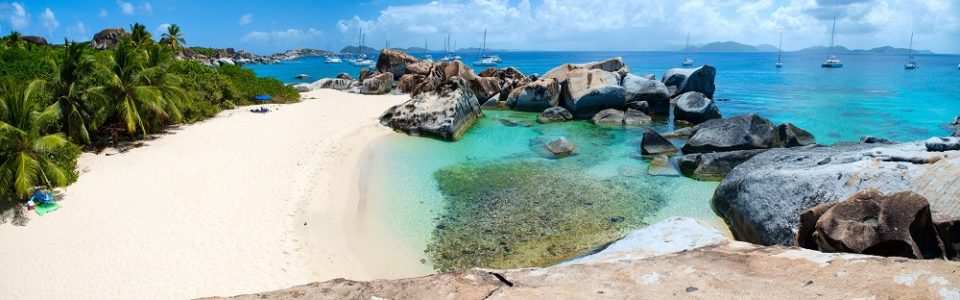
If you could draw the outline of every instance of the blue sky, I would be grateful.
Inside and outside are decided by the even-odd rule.
[[[852,48],[868,48],[884,45],[906,47],[911,32],[916,32],[916,47],[942,53],[960,53],[960,0],[705,0],[616,0],[606,1],[554,0],[332,1],[294,1],[100,0],[92,1],[28,0],[16,1],[0,0],[0,32],[18,31],[60,42],[64,37],[87,41],[99,30],[110,27],[127,27],[134,22],[144,23],[156,33],[166,24],[177,24],[182,27],[189,45],[245,49],[261,54],[302,47],[338,49],[348,44],[355,44],[359,29],[367,33],[367,45],[381,48],[388,39],[393,47],[422,46],[424,39],[429,39],[431,48],[439,48],[447,33],[452,34],[460,47],[478,46],[484,29],[491,31],[487,43],[493,48],[548,50],[663,50],[682,46],[686,33],[690,32],[692,44],[731,40],[754,44],[776,44],[778,33],[784,33],[784,48],[790,50],[829,43],[830,20],[837,16],[838,43]]]

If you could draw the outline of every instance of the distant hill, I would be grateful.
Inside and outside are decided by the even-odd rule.
[[[876,47],[868,50],[858,49],[851,50],[843,46],[835,46],[831,49],[825,46],[814,46],[798,50],[795,52],[820,53],[857,53],[880,54],[907,54],[910,49],[904,48],[897,48],[890,46]],[[934,54],[934,52],[927,50],[913,50],[914,53],[921,54]]]
[[[366,54],[377,54],[381,51],[379,50],[371,47],[365,46],[363,46],[361,52],[361,53]],[[355,46],[347,46],[340,50],[340,53],[345,53],[352,54],[357,53],[357,47]]]
[[[725,42],[712,42],[699,47],[695,46],[690,46],[689,51],[694,52],[777,52],[777,47],[765,44],[756,46],[730,41]],[[681,49],[677,51],[683,51],[682,47]]]
[[[762,52],[776,52],[778,51],[778,47],[768,44],[762,44],[756,46],[757,49]]]

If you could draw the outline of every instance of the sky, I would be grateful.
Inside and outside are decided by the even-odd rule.
[[[783,33],[783,49],[790,51],[816,45],[828,45],[833,17],[837,20],[837,45],[860,49],[888,45],[907,48],[911,32],[915,33],[915,48],[932,50],[938,53],[960,53],[960,0],[692,0],[688,1],[670,0],[463,0],[421,1],[407,0],[325,1],[108,0],[26,0],[16,1],[0,0],[0,33],[18,31],[26,35],[40,35],[55,43],[64,39],[87,40],[103,28],[126,27],[135,22],[143,23],[158,37],[168,24],[179,24],[189,46],[230,47],[265,54],[297,48],[336,49],[356,43],[361,28],[366,35],[366,45],[380,49],[388,40],[392,47],[422,46],[427,39],[430,49],[440,49],[447,34],[452,35],[459,48],[480,46],[484,30],[488,31],[488,48],[522,50],[670,50],[682,47],[689,32],[692,46],[715,41],[736,41],[748,44],[777,44],[779,35]]]

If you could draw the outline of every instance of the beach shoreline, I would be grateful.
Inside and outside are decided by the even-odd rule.
[[[347,194],[332,190],[346,187],[332,181],[358,177],[355,159],[353,168],[341,169],[374,138],[392,132],[376,124],[378,115],[384,110],[409,98],[403,95],[363,96],[329,90],[320,90],[301,94],[303,101],[287,105],[266,105],[274,111],[264,114],[251,113],[248,106],[225,111],[213,119],[173,129],[122,153],[111,149],[98,154],[84,153],[78,162],[79,181],[64,189],[63,209],[43,217],[31,214],[28,226],[0,225],[0,281],[5,282],[0,294],[1,299],[130,298],[151,299],[189,298],[257,292],[335,278],[368,279],[378,270],[361,265],[345,235],[350,233],[349,198],[336,198]],[[310,258],[319,251],[338,255],[320,263]],[[319,236],[304,236],[302,229],[323,226]],[[305,227],[303,221],[312,212],[333,217],[326,219],[311,219]]]

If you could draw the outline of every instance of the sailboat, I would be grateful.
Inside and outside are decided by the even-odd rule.
[[[684,49],[684,58],[681,63],[682,66],[690,66],[692,65],[694,61],[690,58],[688,54],[689,50],[689,32],[688,32],[686,40],[686,45]]]
[[[331,53],[325,57],[325,63],[328,64],[338,64],[342,63],[342,59],[335,53],[329,51],[329,46],[328,44],[326,51],[326,52]]]
[[[839,68],[843,67],[842,61],[835,55],[831,55],[828,59],[824,61],[821,65],[822,68]],[[835,38],[836,19],[834,16],[833,24],[831,32],[831,39],[830,46],[827,51],[833,51]]]
[[[777,60],[775,64],[775,67],[778,68],[782,68],[783,64],[782,63],[782,32],[780,35],[780,41],[778,47],[778,53]]]
[[[481,59],[473,63],[474,66],[496,66],[499,62],[499,57],[492,56],[486,55],[485,50],[486,52],[486,40],[487,32],[485,29],[483,40],[480,51]]]
[[[448,36],[445,40],[444,48],[445,56],[440,60],[444,62],[456,61],[461,59],[461,57],[455,54],[455,47],[456,49],[455,43],[452,49],[450,46],[451,41],[451,37],[449,33],[448,32]]]
[[[427,41],[425,38],[424,44],[424,48],[423,62],[433,62],[433,58],[431,54],[429,54],[428,45]]]
[[[358,40],[358,47],[356,53],[355,59],[349,59],[348,61],[354,66],[363,67],[367,67],[373,65],[373,61],[367,58],[365,54],[362,53],[364,36],[361,28]]]
[[[910,70],[918,68],[918,67],[917,63],[913,60],[912,49],[913,37],[913,33],[911,33],[910,46],[909,46],[907,63],[904,66],[905,69]]]

